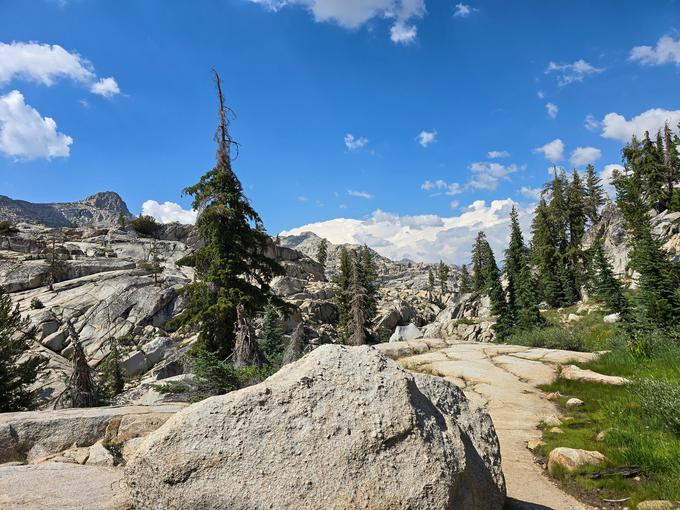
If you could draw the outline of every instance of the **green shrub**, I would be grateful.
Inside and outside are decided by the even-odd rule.
[[[145,215],[141,215],[130,222],[130,226],[141,236],[146,237],[155,237],[160,229],[162,228],[162,225],[155,220],[152,216]]]
[[[31,301],[30,305],[31,309],[40,309],[44,308],[44,305],[40,299],[36,297],[34,297]]]
[[[189,254],[177,260],[176,259],[175,265],[180,266],[195,267],[196,259],[195,254]]]
[[[666,428],[670,429],[675,435],[680,436],[680,384],[653,378],[641,378],[634,386],[635,393],[639,396],[641,409],[651,417],[657,419],[659,424]]]
[[[0,234],[1,236],[5,236],[12,235],[19,232],[19,230],[13,226],[10,222],[6,221],[0,221]]]
[[[456,320],[456,325],[471,325],[476,324],[476,321],[472,319],[468,318],[463,318]]]
[[[539,347],[577,351],[586,351],[586,343],[582,334],[570,331],[562,327],[547,327],[519,331],[513,334],[508,338],[506,343],[510,344],[534,347]]]

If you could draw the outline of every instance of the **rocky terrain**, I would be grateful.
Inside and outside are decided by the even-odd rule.
[[[101,192],[76,202],[38,204],[20,200],[16,200],[0,195],[0,220],[9,221],[13,223],[27,223],[38,224],[50,227],[90,226],[112,226],[118,224],[120,218],[129,219],[133,217],[122,198],[116,192]]]

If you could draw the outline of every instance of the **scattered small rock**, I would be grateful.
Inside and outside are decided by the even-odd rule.
[[[548,471],[553,475],[558,467],[560,467],[570,472],[587,465],[597,465],[603,462],[605,458],[603,454],[596,451],[592,451],[562,447],[559,447],[552,450],[549,455],[548,462]]]
[[[649,500],[640,502],[637,506],[638,510],[676,510],[680,509],[680,502],[675,502],[668,500]]]
[[[602,431],[597,434],[596,439],[597,442],[602,442],[606,439],[607,433],[608,435],[607,431]]]
[[[539,439],[532,439],[534,440],[529,440],[527,443],[527,447],[530,451],[534,452],[535,451],[540,447],[545,445],[546,443],[543,441]]]
[[[620,321],[620,314],[618,313],[614,313],[604,316],[603,319],[604,323],[616,323]]]
[[[582,406],[584,403],[583,401],[577,398],[570,398],[566,403],[566,407],[569,408],[574,408]]]
[[[564,432],[561,428],[557,427],[551,427],[553,428],[549,429],[549,432],[559,434],[563,434]]]
[[[553,414],[543,419],[543,423],[547,426],[557,426],[561,425],[562,421],[561,422],[560,418]]]

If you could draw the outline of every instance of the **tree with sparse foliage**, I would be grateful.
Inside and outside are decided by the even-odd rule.
[[[162,263],[165,259],[160,255],[160,251],[158,246],[155,242],[150,245],[148,254],[147,259],[142,265],[143,268],[150,272],[153,276],[155,285],[158,285],[159,282],[158,277],[162,273],[164,269]]]
[[[327,259],[328,253],[327,248],[328,250],[328,243],[326,239],[322,238],[317,249],[317,253],[316,254],[317,260],[321,265],[325,267]]]
[[[467,293],[472,292],[472,278],[469,273],[467,265],[463,264],[461,270],[460,276],[459,293]]]
[[[72,359],[72,369],[68,387],[70,407],[77,408],[95,407],[100,404],[95,383],[87,359],[80,343],[79,336],[76,331],[70,320],[67,323],[67,328],[73,350]]]
[[[437,266],[437,278],[439,282],[440,291],[442,295],[448,292],[448,281],[450,270],[447,264],[440,260],[439,264]]]
[[[200,329],[199,341],[201,346],[226,358],[232,353],[235,340],[234,325],[237,321],[237,307],[242,304],[246,315],[254,316],[273,297],[269,285],[273,277],[284,274],[283,268],[266,254],[271,242],[264,228],[262,221],[245,196],[241,183],[232,168],[232,151],[239,147],[229,134],[229,118],[231,111],[224,104],[220,78],[215,72],[215,79],[219,104],[218,113],[219,121],[216,133],[217,150],[215,167],[203,175],[198,183],[185,189],[185,193],[193,197],[192,208],[200,212],[195,225],[205,245],[196,251],[194,259],[197,280],[183,289],[186,300],[185,308],[175,321],[180,325],[195,325]]]
[[[113,337],[108,340],[109,349],[109,353],[98,366],[98,385],[100,395],[108,402],[123,391],[125,382],[122,370],[120,364],[120,355],[118,347],[118,341]]]
[[[428,289],[429,299],[431,300],[433,296],[435,285],[435,277],[431,267],[428,267]]]
[[[0,286],[0,412],[23,411],[31,409],[35,406],[36,392],[30,389],[37,376],[37,372],[44,363],[38,358],[31,356],[26,356],[29,348],[28,342],[33,337],[35,332],[27,318],[21,318],[18,307],[13,305],[8,294]]]

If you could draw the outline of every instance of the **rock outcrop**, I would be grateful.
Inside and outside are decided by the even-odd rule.
[[[499,444],[492,421],[485,412],[469,404],[461,390],[446,380],[407,372],[371,347],[323,346],[258,385],[202,401],[178,413],[144,441],[124,472],[135,505],[140,508],[270,509],[326,508],[501,509],[505,500],[505,485],[500,466]]]
[[[117,225],[121,216],[127,220],[133,217],[122,198],[116,192],[100,192],[88,197],[83,200],[74,202],[38,204],[20,200],[16,200],[0,195],[0,219],[14,223],[26,223],[39,224],[49,227],[94,226],[110,226]]]

